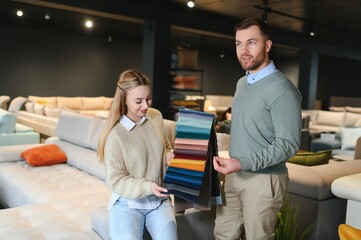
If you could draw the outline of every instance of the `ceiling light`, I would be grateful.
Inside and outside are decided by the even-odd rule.
[[[88,28],[92,28],[93,26],[93,21],[88,19],[85,21],[85,26]]]
[[[18,11],[17,9],[16,15],[20,17],[24,16],[23,15],[23,11],[19,9]]]
[[[44,17],[46,20],[50,20],[51,17],[49,13],[45,13]]]
[[[187,6],[190,8],[193,8],[195,5],[195,1],[194,0],[190,0],[187,2]]]
[[[309,35],[312,37],[314,37],[315,36],[315,32],[314,31],[310,31]]]

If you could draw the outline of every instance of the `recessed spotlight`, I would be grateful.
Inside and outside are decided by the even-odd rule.
[[[45,13],[44,17],[46,20],[50,20],[51,18],[50,14],[49,13]]]
[[[187,6],[190,8],[193,8],[195,5],[195,1],[194,0],[190,0],[187,2]]]
[[[315,35],[315,32],[313,31],[312,31],[308,34],[312,37],[316,36]]]
[[[17,9],[16,15],[20,17],[24,16],[23,15],[23,11],[19,9],[18,11]]]
[[[93,21],[88,19],[85,21],[85,26],[88,28],[92,28],[93,26]]]

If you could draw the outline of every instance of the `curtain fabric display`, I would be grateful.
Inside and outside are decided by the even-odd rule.
[[[221,200],[218,176],[217,172],[213,169],[213,156],[218,156],[216,136],[214,130],[214,123],[215,119],[213,114],[192,110],[184,109],[180,109],[176,127],[176,136],[174,150],[174,158],[169,165],[165,175],[164,183],[164,187],[168,189],[168,193],[174,195],[175,205],[174,207],[176,212],[182,211],[190,208],[194,208],[200,210],[206,210],[210,209],[212,204],[220,204]]]

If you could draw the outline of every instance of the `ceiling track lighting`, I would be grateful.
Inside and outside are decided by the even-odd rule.
[[[190,0],[187,2],[187,6],[190,8],[193,8],[195,5],[195,0]]]
[[[263,10],[263,12],[262,16],[263,20],[267,22],[269,13],[270,14],[276,14],[285,17],[298,20],[305,23],[312,24],[313,26],[317,26],[329,29],[340,32],[344,32],[343,30],[332,26],[316,22],[308,19],[296,16],[283,12],[278,11],[269,7],[269,3],[268,0],[263,0],[263,6],[259,5],[254,5],[253,7],[260,10]],[[316,34],[316,32],[314,31],[310,31],[309,34],[310,36],[314,37]]]

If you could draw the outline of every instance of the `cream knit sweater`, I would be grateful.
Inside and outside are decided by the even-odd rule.
[[[153,194],[150,188],[150,183],[154,182],[161,186],[163,182],[166,164],[166,154],[172,150],[165,134],[162,115],[158,110],[151,108],[146,112],[149,117],[143,124],[136,125],[133,129],[129,131],[121,124],[117,123],[111,131],[106,141],[104,159],[106,175],[106,181],[112,192],[117,194],[126,199],[142,198]]]

